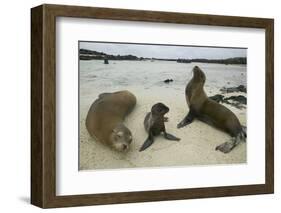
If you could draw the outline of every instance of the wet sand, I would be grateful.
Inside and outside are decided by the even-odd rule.
[[[215,150],[216,146],[231,139],[228,135],[202,122],[196,120],[191,124],[181,129],[176,128],[177,123],[181,121],[188,111],[184,95],[184,91],[169,90],[169,86],[161,89],[157,88],[146,90],[139,87],[130,86],[125,88],[137,96],[137,104],[134,110],[125,120],[125,124],[131,131],[133,135],[133,140],[129,153],[120,153],[104,145],[89,136],[85,126],[85,120],[87,112],[92,102],[98,97],[99,91],[89,93],[80,100],[80,170],[105,169],[133,168],[140,167],[185,166],[205,165],[228,164],[235,164],[246,163],[246,143],[239,144],[232,152],[225,154]],[[154,144],[146,150],[142,152],[138,151],[145,140],[147,136],[143,126],[143,121],[146,113],[150,111],[152,105],[157,102],[161,102],[165,104],[171,109],[167,116],[170,120],[165,123],[167,132],[168,132],[182,139],[179,142],[169,141],[160,136],[156,138]],[[238,109],[226,104],[224,105],[235,113],[243,125],[246,125],[246,109]],[[209,96],[218,94],[218,89],[209,87],[205,89]],[[235,95],[247,95],[244,93],[232,93],[228,96]],[[102,91],[105,92],[112,92],[117,90]]]

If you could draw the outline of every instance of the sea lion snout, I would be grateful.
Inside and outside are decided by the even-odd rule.
[[[127,152],[129,149],[129,145],[127,144],[117,143],[119,144],[116,144],[113,146],[117,151],[122,152]]]
[[[200,74],[204,72],[197,66],[194,66],[193,69],[193,73],[196,74]]]
[[[206,77],[204,73],[198,66],[194,66],[193,69],[193,78],[197,81],[202,82],[204,83],[206,79]]]
[[[194,69],[201,69],[197,66],[194,66],[193,70]]]
[[[132,143],[132,135],[129,129],[122,125],[115,128],[112,133],[112,144],[113,146],[116,150],[121,152],[128,151],[131,143]]]

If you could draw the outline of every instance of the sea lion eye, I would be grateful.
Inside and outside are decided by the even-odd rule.
[[[123,136],[123,132],[119,131],[120,132],[117,132],[116,136],[117,134],[117,137],[121,138]]]

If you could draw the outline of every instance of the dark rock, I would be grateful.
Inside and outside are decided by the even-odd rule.
[[[224,96],[219,94],[216,95],[208,97],[218,103],[222,103],[231,105],[239,109],[245,108],[244,104],[245,106],[247,103],[247,98],[244,96],[240,95],[236,96],[232,96],[224,98]]]
[[[239,92],[243,92],[246,93],[247,91],[246,87],[242,85],[237,86],[239,87],[230,87],[228,88],[224,87],[221,89],[219,90],[225,93]]]
[[[173,82],[173,79],[167,79],[163,81],[165,82],[163,83],[168,83]]]
[[[227,98],[224,99],[224,101],[232,100],[241,104],[247,104],[247,98],[245,96],[239,95],[237,96],[231,96]]]
[[[104,64],[109,64],[109,63],[108,59],[104,59]]]
[[[209,97],[211,99],[219,103],[223,101],[224,96],[219,94]]]
[[[247,91],[245,86],[244,85],[240,85],[236,88],[238,88],[240,92],[245,92],[246,94]]]

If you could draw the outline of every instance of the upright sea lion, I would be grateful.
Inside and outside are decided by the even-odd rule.
[[[147,113],[147,114],[144,120],[144,125],[145,129],[148,133],[148,137],[142,146],[139,151],[142,151],[146,149],[153,144],[154,140],[154,137],[159,135],[163,132],[164,133],[164,137],[169,140],[179,141],[180,139],[166,132],[164,121],[165,122],[168,120],[164,115],[169,112],[169,108],[163,104],[162,103],[158,103],[154,105],[153,105],[151,109],[151,112]]]
[[[132,111],[136,104],[136,98],[133,94],[128,91],[119,91],[112,93],[106,93],[100,94],[98,99],[94,101],[89,110],[87,115],[86,122],[86,127],[91,136],[95,138],[100,142],[110,146],[119,151],[127,151],[132,140],[132,136],[131,132],[123,123],[126,116]]]
[[[234,113],[224,106],[207,97],[203,87],[206,80],[204,72],[196,65],[193,69],[193,77],[186,86],[185,93],[187,105],[189,106],[189,112],[181,122],[176,126],[179,128],[183,127],[191,123],[196,118],[208,124],[216,127],[224,131],[229,134],[232,138],[230,142],[226,142],[216,147],[216,150],[219,150],[225,153],[229,152],[242,141],[246,141],[245,140],[247,136],[245,127],[242,127],[238,119]]]

